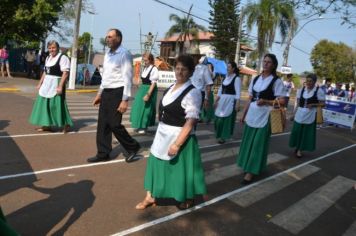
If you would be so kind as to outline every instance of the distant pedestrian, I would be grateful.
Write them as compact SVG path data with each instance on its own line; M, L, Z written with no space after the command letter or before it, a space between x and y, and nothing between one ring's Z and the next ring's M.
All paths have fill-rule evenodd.
M131 162L137 154L140 148L140 144L134 139L130 135L126 129L121 123L123 114L128 110L128 100L131 95L131 89L133 76L132 57L128 50L127 50L121 46L122 40L122 34L120 30L116 29L110 29L107 34L106 38L106 42L110 50L107 51L104 57L103 72L102 81L98 92L93 102L93 105L99 105L99 110L96 141L97 145L97 153L95 157L88 158L87 162L94 162L107 161L110 159L109 155L112 150L112 134L114 134L116 138L125 150L127 151L126 162Z
M227 66L227 76L222 82L217 94L217 96L214 107L215 107L215 121L214 119L215 136L218 141L218 143L222 144L233 135L235 125L236 117L237 112L239 108L241 93L241 80L239 76L239 73L236 62L230 61Z
M149 126L155 126L156 114L157 88L157 82L159 78L158 71L154 64L154 57L151 53L146 53L143 57L144 65L145 65L141 75L141 80L142 84L140 85L138 90L135 96L131 110L130 119L132 128L135 128L137 132L141 134L145 134Z
M244 127L243 135L239 153L237 159L237 164L244 170L245 174L241 183L245 185L252 183L254 175L258 175L266 168L270 137L271 133L270 116L270 112L275 99L278 99L281 105L284 105L285 92L283 82L278 76L276 71L278 66L278 62L276 56L273 54L265 54L263 61L263 70L261 74L256 77L251 81L248 89L249 99L245 107L241 122L245 121L246 123Z
M27 50L25 57L26 63L27 73L27 77L30 78L32 77L34 66L34 64L36 60L36 56L33 50Z
M7 50L7 46L5 44L0 50L0 60L1 74L3 78L4 76L4 71L7 72L7 76L8 78L12 78L12 77L10 73L9 56L9 54Z
M295 154L297 158L302 158L302 151L315 151L316 135L316 120L317 106L325 106L325 95L324 91L315 85L317 80L316 74L309 74L306 78L306 84L297 95L298 106L296 112L289 142L289 146L295 149Z
M333 81L329 78L326 78L325 81L325 83L321 86L320 87L324 92L327 95L333 95L334 88L333 88L331 84L332 82Z
M333 95L339 97L345 97L346 95L345 90L342 89L342 86L343 84L339 82L336 83L336 87L333 91Z
M293 74L289 73L291 74L287 74L286 79L283 83L285 88L285 95L286 93L285 100L285 106L287 110L288 108L288 106L291 94L294 90L295 88L292 78L293 78Z
M198 146L197 139L194 133L194 128L199 118L201 102L201 92L193 86L190 80L194 70L194 63L192 57L185 55L181 55L176 60L175 74L177 82L165 91L159 107L159 124L151 148L150 156L148 157L144 183L144 189L147 191L144 200L136 205L136 209L143 210L150 206L155 205L157 198L172 198L179 202L178 209L185 209L193 206L195 195L206 195L206 189L200 151Z
M66 101L66 82L69 75L70 65L69 59L64 55L59 52L59 43L53 40L48 42L47 47L49 51L50 55L47 57L45 65L45 71L42 75L37 87L39 91L36 99L33 108L29 121L32 124L42 126L36 130L40 132L47 131L52 131L51 127L54 126L59 127L63 127L63 132L67 133L73 124L69 112Z

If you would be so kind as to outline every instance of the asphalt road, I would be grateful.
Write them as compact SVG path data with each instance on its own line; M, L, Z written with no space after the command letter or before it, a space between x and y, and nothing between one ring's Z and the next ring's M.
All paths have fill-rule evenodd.
M208 196L204 201L198 197L196 207L183 211L178 210L171 199L160 199L157 206L141 211L135 210L135 205L144 198L143 180L147 156L154 134L155 127L146 135L133 135L142 145L139 160L129 164L125 163L121 146L115 143L111 161L97 164L88 164L85 159L96 154L95 137L96 133L97 109L90 105L95 94L88 90L69 91L67 96L69 108L75 124L70 133L63 135L59 129L55 132L38 133L28 120L36 94L34 88L36 81L19 78L12 80L0 78L0 203L10 225L22 235L127 235L271 235L338 235L347 236L356 235L356 192L354 188L356 181L356 132L327 125L317 130L317 150L304 155L302 159L295 159L293 150L288 147L290 123L284 133L272 136L269 149L268 168L252 185L241 186L242 172L235 163L242 135L242 125L237 123L233 139L222 145L218 145L214 137L213 125L200 123L197 130L197 136L200 145L208 190ZM124 117L124 122L131 132L128 112Z

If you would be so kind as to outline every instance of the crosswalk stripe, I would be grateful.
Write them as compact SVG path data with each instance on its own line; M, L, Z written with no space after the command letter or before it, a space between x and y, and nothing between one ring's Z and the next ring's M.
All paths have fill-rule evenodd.
M221 150L206 152L208 153L202 153L202 161L205 162L213 161L215 160L222 159L222 158L234 156L235 159L237 154L239 147L232 147L234 148L229 148Z
M353 223L342 236L355 236L356 234L356 221L353 222Z
M342 196L349 190L353 187L354 181L350 179L341 176L337 176L326 184L313 192L299 201L278 214L269 221L277 225L294 234L298 234L302 230L318 217L330 207Z
M240 167L239 169L236 164L231 164L233 165L228 165L223 167L217 168L210 171L206 172L205 177L206 184L211 184L228 178L234 176L238 175L243 173L243 171ZM273 153L268 155L267 164L272 164L288 158L288 157L277 153Z
M320 170L320 168L310 165L308 165L301 168L277 177L277 178L270 180L259 186L255 186L246 191L238 193L229 197L230 200L243 207L247 207L262 199L263 199L298 181L299 181L312 174Z
M92 111L94 110L80 111L74 111L70 110L70 114L98 114L98 111L96 110Z
M75 106L76 107L70 106L69 109L70 111L77 110L94 110L98 111L99 110L98 108L93 106L89 107Z

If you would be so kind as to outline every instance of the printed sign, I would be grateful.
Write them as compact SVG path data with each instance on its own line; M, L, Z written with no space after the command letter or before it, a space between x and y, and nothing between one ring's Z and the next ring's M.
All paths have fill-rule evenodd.
M284 74L288 74L292 73L292 68L288 66L282 66L281 69L281 73Z
M356 103L350 102L346 100L348 99L338 97L336 96L326 96L326 106L323 110L323 114L324 122L334 124L353 129L354 125L355 118L356 112Z
M175 72L171 71L159 71L159 77L157 85L158 87L167 88L174 83L175 83L176 79L175 76Z

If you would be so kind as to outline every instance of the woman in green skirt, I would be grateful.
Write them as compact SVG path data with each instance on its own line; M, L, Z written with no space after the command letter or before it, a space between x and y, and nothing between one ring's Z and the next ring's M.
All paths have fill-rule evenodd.
M46 59L45 66L45 70L41 78L37 87L39 91L36 99L33 108L29 121L32 125L42 126L36 130L40 132L45 131L51 131L51 126L63 127L63 132L67 133L71 125L73 125L65 99L65 89L66 81L69 75L70 61L66 55L59 53L59 43L53 40L48 42L47 47L50 55Z
M0 206L0 235L3 236L18 236L19 234L14 231L7 223L4 215Z
M149 126L154 126L155 124L156 111L157 89L158 73L158 69L154 65L154 58L152 54L147 53L143 57L144 62L145 66L141 76L142 83L138 90L133 103L130 116L131 126L136 129L138 133L144 134Z
M271 132L269 117L272 107L274 99L278 99L281 105L284 105L284 100L285 92L282 80L277 76L276 71L278 64L277 57L273 54L265 54L263 62L263 69L262 73L253 79L248 87L249 99L245 108L241 121L246 123L244 127L243 135L239 153L237 157L237 165L243 169L245 173L244 177L241 183L245 185L251 183L254 175L259 175L261 171L266 168L269 143Z
M136 209L143 209L156 204L156 198L172 198L179 202L178 208L183 209L191 207L194 203L194 197L197 195L205 195L206 189L200 151L194 131L194 127L199 117L201 102L201 92L193 86L189 78L192 76L194 69L194 64L192 56L182 55L176 59L175 73L177 82L165 91L159 107L159 123L151 149L147 164L144 182L144 187L147 192L144 200L136 205Z
M238 70L236 62L230 61L227 66L227 76L222 82L217 94L217 98L214 106L215 108L215 118L214 122L215 130L215 135L219 143L221 144L225 143L225 140L230 139L233 134L235 124L236 114L238 107L240 98L241 90L241 81L238 75Z
M302 89L298 91L297 97L298 101L298 105L296 113L294 117L294 121L292 130L289 142L289 146L295 149L295 153L297 158L302 158L302 151L315 151L316 135L316 111L318 106L325 106L325 92L316 85L317 78L315 74L309 74L306 78L306 85Z

